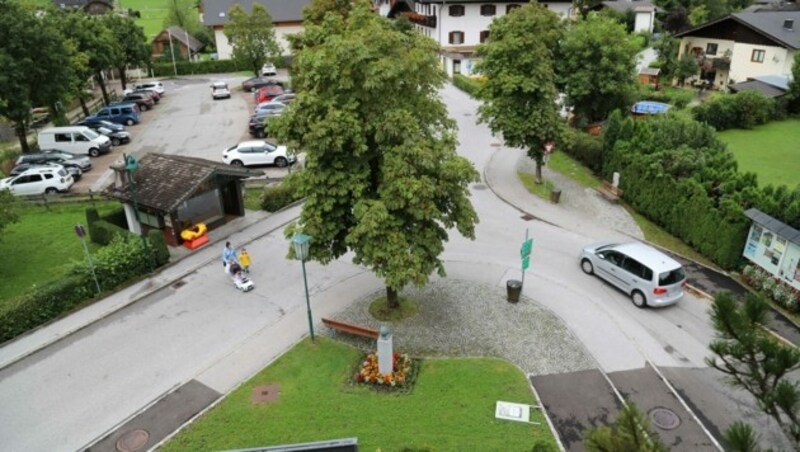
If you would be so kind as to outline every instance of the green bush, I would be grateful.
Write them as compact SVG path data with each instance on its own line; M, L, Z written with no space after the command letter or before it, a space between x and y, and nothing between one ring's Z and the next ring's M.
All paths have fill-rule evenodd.
M261 198L261 209L271 212L274 212L302 198L297 187L298 177L296 173L287 177L278 185L266 187Z
M565 130L562 140L561 147L565 153L569 155L588 167L594 172L599 174L603 166L603 142L602 138L593 136L590 134L570 127Z
M95 294L94 283L83 275L70 275L36 288L22 296L0 305L0 342L4 342L13 338L49 321L72 309L91 297Z
M472 97L478 99L478 93L481 87L482 83L478 80L458 74L454 74L452 79L454 86L455 86L468 94Z
M127 229L123 229L116 225L103 220L98 220L93 223L94 235L92 238L93 242L103 246L110 244L116 236L133 235Z
M101 216L100 219L117 226L122 229L128 230L128 224L127 219L124 208L121 205L120 207L111 211L106 214Z
M689 103L693 100L695 95L693 91L685 89L667 87L657 91L653 86L647 85L639 85L637 94L638 100L649 100L659 102L667 103L677 108L681 109L687 107Z
M96 208L91 207L86 209L86 215L87 229L89 233L90 239L93 243L99 243L100 237L96 227L96 222L100 220L98 212Z
M148 240L155 258L156 266L159 267L169 262L170 255L168 246L162 232L159 230L152 230L148 232Z
M780 110L774 99L768 98L756 91L748 90L735 94L718 94L704 104L695 107L692 111L694 118L713 127L719 131L736 128L749 129L766 122L780 115Z
M239 65L233 60L216 60L192 62L184 60L182 61L176 61L174 68L172 62L155 63L151 66L154 77L163 77L174 76L177 68L177 75L205 74L216 73L225 73L241 71L249 69Z

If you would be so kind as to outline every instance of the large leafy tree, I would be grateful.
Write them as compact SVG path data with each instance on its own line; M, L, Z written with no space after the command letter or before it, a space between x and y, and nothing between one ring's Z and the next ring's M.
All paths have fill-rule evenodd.
M566 97L566 104L572 107L579 120L593 122L605 119L611 111L628 106L632 98L638 47L622 25L610 18L595 14L590 14L587 19L579 22L570 27L560 45L559 78Z
M710 316L718 338L708 346L715 355L706 359L708 365L726 374L731 385L741 388L753 395L762 410L775 420L796 448L800 448L800 384L790 374L800 369L800 351L794 347L780 343L765 331L766 317L769 307L765 301L758 296L749 294L741 306L730 293L722 292L715 297Z
M669 87L675 74L678 63L679 41L671 36L664 34L652 45L657 55L658 60L660 63L660 74L661 80L665 81Z
M356 0L347 15L331 12L318 21L308 20L293 60L293 86L299 94L286 114L275 120L273 129L278 139L306 152L306 170L298 174L298 190L306 199L298 225L287 229L287 236L299 231L312 235L310 257L325 264L351 250L355 263L369 267L385 281L389 306L398 307L398 291L408 284L424 285L434 271L444 275L444 267L439 257L453 227L465 237L473 238L477 216L469 200L468 184L479 180L479 175L470 162L456 154L455 125L437 94L445 79L439 67L435 42L416 33L399 31L386 19L374 14L367 0Z
M699 72L699 68L696 57L694 57L690 52L685 52L678 61L678 62L674 72L674 77L678 79L680 86L684 86L687 78L696 76Z
M789 84L786 96L788 103L788 108L791 113L800 113L800 52L795 54L792 67L792 79Z
M254 3L251 14L248 15L240 5L234 5L228 13L229 21L225 28L224 33L233 46L233 58L253 71L254 75L259 75L260 68L267 61L273 61L280 56L281 50L275 36L271 17L267 10L260 4Z
M7 0L0 0L0 114L14 122L15 130L23 152L28 152L27 132L31 117L31 108L35 106L52 106L64 98L69 88L67 83L59 83L53 81L69 81L72 75L70 65L70 50L54 23L54 14L48 14L37 16L34 10L30 9L15 1Z
M553 53L563 33L558 16L546 8L534 2L495 20L490 27L490 40L478 48L477 53L482 59L475 69L487 78L479 93L484 102L479 108L479 118L488 124L493 132L502 134L506 143L512 146L525 148L528 154L536 163L536 179L540 184L545 144L559 139L562 122L556 105L557 91L553 81L555 77Z
M65 31L67 38L75 42L78 51L86 55L88 59L87 64L89 70L100 87L105 103L110 102L105 82L104 72L115 67L123 58L123 52L121 44L117 41L114 34L109 26L110 22L101 17L91 16L81 11L65 13L64 18L66 22Z
M136 24L133 18L129 17L111 14L104 17L106 21L107 26L112 33L115 40L120 46L120 51L117 55L118 59L114 62L120 75L121 85L124 90L127 86L126 70L128 66L142 66L147 64L150 54L150 48L145 37L142 27Z

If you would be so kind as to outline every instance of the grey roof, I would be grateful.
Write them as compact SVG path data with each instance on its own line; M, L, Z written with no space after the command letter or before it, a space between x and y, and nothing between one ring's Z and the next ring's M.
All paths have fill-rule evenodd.
M778 220L755 208L751 208L744 212L746 216L755 222L765 227L779 236L782 237L795 244L800 245L800 231Z
M780 46L794 50L800 49L800 11L793 11L761 10L756 12L745 12L735 13L725 17L708 22L699 26L676 34L675 37L691 36L693 32L719 23L728 20L733 20L742 24L752 29L776 42ZM794 20L794 25L793 30L786 30L783 26L786 19Z
M763 76L758 76L752 77L753 80L757 80L772 86L778 88L785 90L785 91L789 89L789 84L792 79L792 75L765 75Z
M163 31L168 31L172 38L182 43L189 48L192 52L196 52L200 50L204 45L203 43L190 34L180 27L176 26L171 26L159 33L159 37ZM158 36L155 38L158 39Z
M643 67L639 72L640 75L643 75L656 76L660 74L660 68Z
M747 81L734 84L728 86L729 89L734 92L739 92L747 90L752 90L760 92L766 97L775 98L786 94L786 90L783 90L758 80L747 80Z
M252 11L252 7L254 3L264 6L272 17L273 22L291 22L303 20L303 8L307 5L311 3L311 0L205 0L203 3L203 21L204 25L209 26L224 25L228 20L227 13L236 4L241 5L248 13Z

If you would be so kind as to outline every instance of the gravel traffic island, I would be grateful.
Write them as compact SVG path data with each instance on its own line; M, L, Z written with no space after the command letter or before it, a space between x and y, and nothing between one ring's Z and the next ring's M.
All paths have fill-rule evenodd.
M516 364L527 374L540 375L591 369L596 367L583 346L561 320L533 300L523 296L516 305L506 301L505 288L454 279L439 279L422 288L407 288L400 294L419 301L419 313L413 317L390 323L395 350L423 357L463 357L490 356L504 358ZM343 311L332 317L336 320L377 329L382 324L369 313L369 304L384 292L377 292L356 301ZM362 348L375 346L374 342L342 333L334 334L330 329L322 329L329 335Z

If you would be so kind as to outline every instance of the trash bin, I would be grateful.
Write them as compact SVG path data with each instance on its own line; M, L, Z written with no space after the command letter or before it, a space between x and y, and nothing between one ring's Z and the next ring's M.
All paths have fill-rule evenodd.
M511 303L516 303L519 301L520 295L522 288L522 282L518 280L507 280L507 301Z
M559 203L561 194L561 190L555 188L551 190L550 197L550 201L554 203Z

